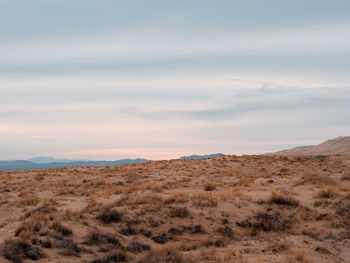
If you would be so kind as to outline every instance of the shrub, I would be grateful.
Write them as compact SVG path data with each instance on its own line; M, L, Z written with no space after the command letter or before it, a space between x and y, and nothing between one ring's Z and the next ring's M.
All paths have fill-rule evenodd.
M127 258L125 252L120 251L116 251L106 255L106 256L90 261L90 263L111 263L126 262L127 260Z
M186 207L171 207L170 214L171 217L178 217L183 218L189 216L190 212L189 211Z
M296 186L301 185L308 184L312 184L320 186L325 185L335 185L337 184L336 181L329 177L330 176L315 174L306 174L301 177L301 179L295 184Z
M148 252L145 257L138 261L140 263L151 263L170 262L177 262L179 263L186 262L184 258L183 253L180 251L178 246L174 244L169 244L157 249L153 249Z
M39 203L39 199L38 198L34 196L24 195L22 198L21 203L20 201L21 205L28 206L35 206Z
M299 205L299 201L292 197L286 196L279 194L275 193L277 192L272 191L271 195L268 202L273 203L280 205L294 206L294 207Z
M324 189L323 189L317 192L316 197L321 198L332 198L338 195L338 188L334 187L331 187L331 186Z
M302 232L302 234L310 237L316 240L320 240L320 231L318 231L315 229L303 229Z
M82 248L76 243L71 239L64 239L60 241L58 241L55 243L55 247L60 249L59 250L58 253L65 256L74 256L79 257L79 254L85 250Z
M341 177L341 180L345 180L350 181L350 173L346 174Z
M23 239L29 239L35 232L39 232L41 229L43 225L43 223L40 219L36 218L35 218L24 221L20 226L18 226L15 231L15 236L18 236Z
M222 235L231 239L234 239L234 234L233 230L229 227L227 226L223 226L225 227L220 227L217 231L222 234Z
M218 203L217 200L217 196L212 193L205 193L201 194L193 195L192 200L195 206L204 207L216 207Z
M37 260L44 257L44 255L41 250L37 247L32 246L28 241L20 240L9 239L4 241L3 248L3 253L4 257L13 262L18 263L22 263L23 261L21 260L26 259Z
M118 247L122 247L120 241L111 234L109 233L104 233L97 230L93 230L86 236L85 241L84 243L90 245L91 245L111 244Z
M56 231L57 232L63 235L63 236L67 236L72 235L72 230L67 227L63 225L59 222L55 221L55 222L51 224L49 228Z
M122 217L120 213L115 209L112 209L104 208L103 211L98 214L96 218L102 221L107 224L114 222L120 222Z
M176 203L183 203L187 201L188 201L189 198L187 194L183 193L174 193L170 195L165 198L164 201L165 204Z
M209 182L205 184L203 188L204 188L205 191L211 191L215 190L216 186L214 183L210 182Z
M146 250L150 250L150 246L149 245L140 243L135 241L131 241L127 246L127 250L133 252L141 252Z
M271 232L278 232L288 230L291 228L292 223L290 220L282 218L282 216L277 212L273 213L258 213L254 216L254 220L247 219L243 221L235 223L240 227L245 228L249 228L252 232L253 235L256 235L258 231Z
M166 233L164 233L162 234L157 236L153 236L151 239L155 242L159 244L163 244L167 243L169 239Z
M248 186L255 181L254 180L254 179L250 177L243 177L245 178L241 178L238 182L237 184L239 185Z

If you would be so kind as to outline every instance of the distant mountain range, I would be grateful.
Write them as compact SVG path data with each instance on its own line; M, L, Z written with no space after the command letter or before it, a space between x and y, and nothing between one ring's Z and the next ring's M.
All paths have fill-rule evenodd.
M49 163L60 163L75 162L79 162L83 161L87 162L92 160L84 159L56 159L56 158L40 156L41 157L37 157L31 158L25 161L28 161L32 163L40 164Z
M301 146L273 153L269 153L268 155L279 155L292 156L315 155L323 155L346 154L350 154L350 136L341 136L343 137L338 137L334 139L328 140L318 145L312 146Z
M218 154L202 155L196 155L184 156L179 158L180 160L189 159L205 159L219 157L224 155L221 153L216 153Z
M113 161L99 161L75 159L58 159L50 157L42 157L37 157L26 160L12 160L0 161L0 171L5 171L14 170L16 171L33 169L69 167L78 166L114 166L151 161L146 159L124 159ZM350 154L350 136L344 136L329 140L328 140L318 145L312 146L301 146L272 153L268 153L265 155L303 156L304 155L321 155L344 154ZM197 155L183 156L179 158L180 160L193 159L192 160L213 158L223 156L222 152L217 154L203 155Z
M146 159L124 159L113 161L98 161L90 160L68 159L58 159L50 157L37 157L26 160L12 160L0 161L0 171L6 171L13 170L17 171L35 169L61 168L62 167L87 166L94 166L98 167L105 166L116 166L126 164L145 162L150 161ZM218 157L224 154L213 154L211 155L198 155L184 156L178 159L204 159Z
M59 160L54 159L57 161L51 162L37 162L37 163L26 160L4 161L0 161L0 171L4 171L13 170L17 171L24 170L35 169L39 169L46 168L44 169L53 168L69 167L78 166L115 166L125 164L145 162L150 161L146 159L125 159L113 161L79 161L69 160L65 161L58 159ZM34 160L37 161L39 160Z

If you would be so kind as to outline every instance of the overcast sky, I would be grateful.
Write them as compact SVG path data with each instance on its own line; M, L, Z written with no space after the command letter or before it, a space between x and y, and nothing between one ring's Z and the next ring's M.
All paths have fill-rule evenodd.
M328 0L255 0L157 0L122 1L114 0L0 0L0 159L22 159L37 156L51 156L61 158L115 159L141 157L153 159L166 159L188 154L204 154L221 152L229 154L260 153L278 150L298 145L316 144L327 139L350 134L350 1Z

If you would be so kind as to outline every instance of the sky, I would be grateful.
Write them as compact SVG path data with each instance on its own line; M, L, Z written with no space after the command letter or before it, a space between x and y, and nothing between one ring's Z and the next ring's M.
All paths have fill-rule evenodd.
M113 160L127 158L169 159L191 154L223 153L228 154L259 154L301 145L317 144L325 140L350 134L350 0L268 0L262 1L254 0L133 0L129 1L113 0L0 0L0 159L24 159L37 156Z

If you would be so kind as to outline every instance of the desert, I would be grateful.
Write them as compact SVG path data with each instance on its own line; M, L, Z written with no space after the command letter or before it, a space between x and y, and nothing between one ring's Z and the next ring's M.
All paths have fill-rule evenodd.
M0 263L323 263L350 263L350 0L63 0L0 0Z
M210 159L157 161L104 167L77 167L20 171L0 172L0 239L2 255L1 262L81 262L97 263L118 262L350 262L350 155L346 155L304 156L226 155Z

